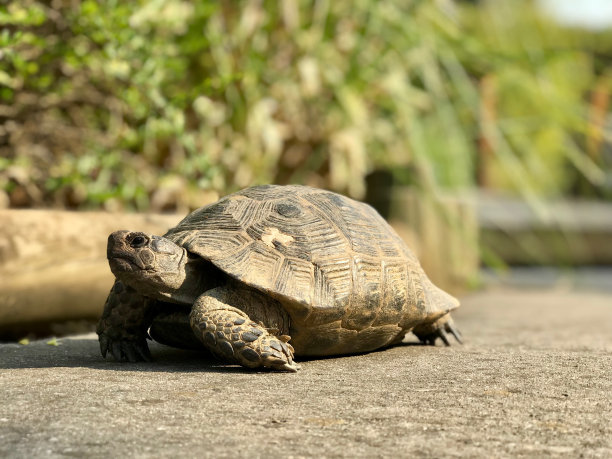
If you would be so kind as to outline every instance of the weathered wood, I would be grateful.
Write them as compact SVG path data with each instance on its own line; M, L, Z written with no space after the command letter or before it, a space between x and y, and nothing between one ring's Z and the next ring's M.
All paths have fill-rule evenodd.
M94 319L100 315L106 296L114 280L106 261L106 242L109 232L120 229L135 229L161 234L179 221L182 216L172 215L137 215L90 212L74 212L43 210L22 210L2 209L0 213L0 337L8 335L19 324L31 324L78 319Z
M481 194L478 198L478 217L481 229L481 244L486 253L491 253L507 264L538 264L561 265L612 264L612 204L598 201L567 201L541 202L530 204L515 198L506 198Z
M435 284L450 292L459 293L477 281L479 274L480 255L478 245L479 233L475 207L468 196L437 196L422 194L408 188L397 187L392 193L391 198L389 221L399 234L416 253L425 271Z

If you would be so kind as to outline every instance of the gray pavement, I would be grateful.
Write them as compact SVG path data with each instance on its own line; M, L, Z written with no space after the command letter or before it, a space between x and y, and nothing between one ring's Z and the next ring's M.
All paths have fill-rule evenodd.
M530 289L498 287L464 297L455 317L467 340L463 346L427 347L410 343L387 350L357 356L301 361L302 369L296 374L254 372L220 364L199 354L152 345L155 362L144 364L119 364L100 358L95 334L58 339L57 347L40 340L26 345L0 344L0 457L16 458L45 457L412 457L612 457L612 291L578 290L567 288Z

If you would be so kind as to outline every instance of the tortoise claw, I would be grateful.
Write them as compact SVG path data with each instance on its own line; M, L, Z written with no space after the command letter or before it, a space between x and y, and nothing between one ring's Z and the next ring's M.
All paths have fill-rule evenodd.
M109 339L104 335L100 335L99 340L101 355L102 353L103 358L106 358L109 346Z
M121 362L125 361L121 347L121 342L119 341L112 341L110 349L113 356L116 361Z
M440 328L438 331L438 337L443 341L446 346L450 346L450 343L447 337L446 331L444 329Z
M151 361L151 356L145 339L127 339L113 340L104 334L99 335L100 350L102 355L105 359L109 352L117 362L128 362Z
M134 347L141 361L149 362L153 361L147 344L146 341L141 341L143 342L139 342L135 343Z
M451 344L449 340L448 334L451 334L459 344L463 344L463 339L461 334L452 321L453 320L449 318L442 322L435 323L413 331L415 334L423 344L435 346L438 337L447 347Z
M128 361L131 362L136 362L139 360L139 356L137 353L135 346L132 346L127 343L123 342L122 343L121 347L122 351L122 353L126 356Z
M463 344L463 339L462 335L457 328L453 324L449 322L449 323L445 324L445 327L446 331L453 335L455 339L459 344Z
M300 365L299 365L292 361L293 362L287 363L283 365L278 367L273 368L276 370L292 372L296 372L301 368Z

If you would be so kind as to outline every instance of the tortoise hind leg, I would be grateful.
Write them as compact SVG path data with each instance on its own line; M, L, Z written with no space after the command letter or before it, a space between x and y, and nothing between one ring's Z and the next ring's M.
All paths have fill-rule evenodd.
M196 335L209 350L220 359L251 368L263 367L275 370L296 372L299 367L293 360L293 347L287 342L290 338L286 335L277 336L269 332L273 329L279 333L283 332L282 320L278 323L265 323L271 327L270 331L261 324L254 321L255 317L245 311L267 317L279 315L280 309L275 312L276 302L250 289L239 289L235 287L219 287L208 291L199 297L194 304L190 316L191 327Z
M450 333L458 343L463 344L463 339L461 334L454 324L450 314L446 314L439 319L431 323L422 324L414 328L412 331L419 339L423 344L434 345L439 337L446 346L450 346L450 343L448 335Z

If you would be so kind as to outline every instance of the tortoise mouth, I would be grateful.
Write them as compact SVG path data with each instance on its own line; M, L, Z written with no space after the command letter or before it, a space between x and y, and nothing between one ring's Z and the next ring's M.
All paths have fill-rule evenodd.
M118 256L114 256L108 259L111 270L113 273L118 272L129 272L140 271L144 269L144 267L140 265L130 258Z

